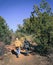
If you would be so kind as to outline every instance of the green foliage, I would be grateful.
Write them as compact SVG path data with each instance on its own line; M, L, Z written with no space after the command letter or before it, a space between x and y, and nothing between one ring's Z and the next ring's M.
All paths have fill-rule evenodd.
M4 42L6 44L10 44L11 40L11 33L4 19L0 16L0 41Z
M4 54L4 52L5 46L3 42L0 42L0 56L3 56Z
M49 15L51 12L51 10L50 5L45 1L47 0L41 0L40 7L42 11L43 9L43 11L48 13Z
M22 38L20 37L24 37L24 34L17 30L15 34L15 37Z
M20 32L21 30L22 32L23 33L31 35L34 35L32 37L37 44L38 44L38 48L37 48L40 53L44 53L47 52L48 48L51 46L52 48L53 44L53 40L52 42L53 38L53 15L51 15L52 11L51 13L51 9L49 5L46 1L47 0L42 0L40 4L40 7L39 7L36 5L34 5L33 9L34 9L32 13L31 11L31 15L30 18L24 19L24 21L23 26L19 28ZM20 30L20 28L21 28L21 29Z
M35 49L40 55L44 55L48 54L48 49L49 49L48 45L44 44L39 44Z
M40 9L39 12L36 12L37 10L35 10L35 12L33 12L37 14L37 19L38 21L37 22L38 22L37 30L36 30L36 27L35 30L36 30L36 33L35 33L35 42L37 42L38 43L38 48L37 48L38 52L40 52L42 54L48 51L47 51L49 49L50 46L52 47L53 46L53 41L52 41L52 38L53 38L53 33L50 32L53 32L53 19L52 18L53 18L53 16L51 16L51 10L50 7L48 7L48 3L45 0L44 1L42 0L41 5L40 6L41 8L39 8ZM34 8L34 9L37 9L37 8ZM43 11L41 12L41 11ZM41 10L42 9L42 10ZM49 13L48 13L49 12ZM36 24L35 24L36 25ZM52 36L51 36L52 35ZM51 38L52 37L52 38Z

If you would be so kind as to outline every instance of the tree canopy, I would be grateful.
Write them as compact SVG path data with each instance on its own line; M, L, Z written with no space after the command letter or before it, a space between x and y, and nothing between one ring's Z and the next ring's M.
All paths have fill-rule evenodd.
M11 40L11 33L8 26L7 25L6 21L0 16L0 41L4 42L6 44L10 44Z
M53 13L50 7L50 5L46 2L46 0L41 0L40 5L38 6L38 5L34 5L34 7L33 7L33 11L31 12L31 15L30 18L28 18L23 20L23 26L21 26L19 27L19 31L21 31L21 33L25 33L25 34L33 35L33 37L32 37L33 39L39 45L41 45L44 48L42 50L44 50L49 47L48 46L53 46L53 41L52 40L53 40L53 15L52 14ZM17 33L18 33L18 30L17 30ZM39 48L40 49L40 48ZM40 50L39 51L40 51Z

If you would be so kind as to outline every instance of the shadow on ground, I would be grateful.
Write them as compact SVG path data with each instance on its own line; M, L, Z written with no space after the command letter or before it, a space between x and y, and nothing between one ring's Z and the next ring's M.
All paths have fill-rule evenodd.
M17 53L13 50L11 50L11 53L17 56Z

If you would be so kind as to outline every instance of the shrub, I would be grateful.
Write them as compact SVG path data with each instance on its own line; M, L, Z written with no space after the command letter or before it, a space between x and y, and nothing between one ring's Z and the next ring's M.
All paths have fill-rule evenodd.
M4 48L5 46L3 42L0 42L0 57L4 55Z

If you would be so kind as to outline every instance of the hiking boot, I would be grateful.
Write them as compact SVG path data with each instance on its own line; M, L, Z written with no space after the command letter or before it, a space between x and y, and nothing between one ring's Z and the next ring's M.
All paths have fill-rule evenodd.
M16 57L19 58L18 54Z

